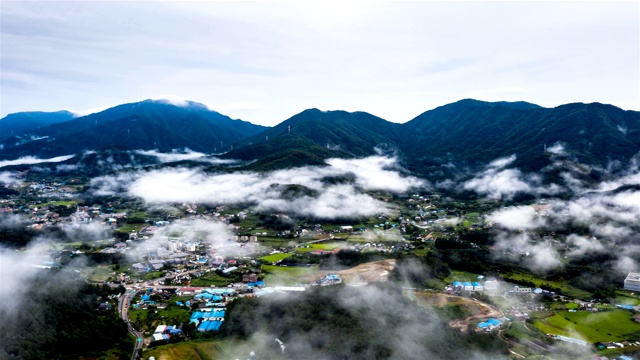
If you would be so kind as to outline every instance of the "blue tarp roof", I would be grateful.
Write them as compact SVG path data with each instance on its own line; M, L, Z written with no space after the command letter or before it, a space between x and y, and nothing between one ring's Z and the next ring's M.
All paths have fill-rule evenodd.
M469 282L464 282L463 285L466 286L471 286L473 285Z
M462 282L457 281L453 282L453 285L456 286L463 286L463 284L461 283Z
M481 286L481 284L477 282L473 282L472 284L474 287L479 286Z
M501 323L502 322L498 320L493 318L491 318L486 321L477 325L479 326L477 327L484 328L492 326L499 326Z

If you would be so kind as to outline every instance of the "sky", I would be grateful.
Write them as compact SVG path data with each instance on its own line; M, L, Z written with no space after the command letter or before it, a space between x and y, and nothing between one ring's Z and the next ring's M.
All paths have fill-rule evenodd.
M393 122L406 122L425 111L468 97L488 101L529 101L549 108L571 102L602 102L630 110L640 110L640 2L581 1L365 2L290 2L64 1L4 1L0 2L0 116L21 111L54 111L64 109L84 114L120 104L152 98L184 98L205 104L214 111L270 127L308 108L327 110L365 111Z

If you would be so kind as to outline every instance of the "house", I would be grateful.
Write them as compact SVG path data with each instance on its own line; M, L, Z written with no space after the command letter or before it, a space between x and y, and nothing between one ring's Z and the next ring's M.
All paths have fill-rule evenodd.
M636 273L630 272L624 281L624 288L625 290L636 291L640 291L640 273Z
M242 281L246 283L259 281L258 280L258 275L256 274L244 274L242 277Z
M473 286L473 290L476 291L483 291L483 287L480 283L476 282L473 282L472 284Z
M189 287L186 287L176 290L176 294L179 296L194 295L194 294L202 292L202 290L201 288Z
M146 271L147 267L141 263L136 263L132 265L133 271L134 269L137 273L141 273Z
M521 287L516 285L514 288L515 293L531 293L532 291L533 290L529 287Z
M453 287L454 289L459 291L463 289L463 283L458 281L454 281L456 282L453 282Z
M463 290L468 291L473 291L474 287L473 286L470 282L464 282L463 285Z
M159 270L163 268L164 264L164 261L162 260L149 260L149 264L151 268L155 270Z

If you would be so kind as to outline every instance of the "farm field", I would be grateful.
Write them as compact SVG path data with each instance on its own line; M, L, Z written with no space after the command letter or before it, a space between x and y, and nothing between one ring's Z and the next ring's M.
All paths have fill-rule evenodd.
M604 312L594 313L580 311L578 312L558 311L547 317L541 317L535 316L534 325L543 332L557 335L561 335L575 338L577 334L589 342L621 341L630 338L636 339L640 333L640 324L631 321L632 313L625 310L613 310Z
M470 282L474 282L479 281L477 277L478 277L478 275L473 273L464 271L452 270L450 275L446 278L443 280L448 283L452 283L455 281L466 282L464 281Z
M225 346L219 341L205 341L203 342L194 342L171 344L157 347L144 352L143 354L143 358L148 358L152 356L157 360L198 360L221 359L223 354Z
M259 258L259 260L269 263L274 263L278 261L283 260L292 256L294 254L286 253L275 253L277 254L273 254L265 256Z
M318 270L318 266L308 267L290 267L270 265L263 265L262 269L267 272L264 279L265 283L269 284L269 286L278 285L294 285L300 283L300 278L315 274Z

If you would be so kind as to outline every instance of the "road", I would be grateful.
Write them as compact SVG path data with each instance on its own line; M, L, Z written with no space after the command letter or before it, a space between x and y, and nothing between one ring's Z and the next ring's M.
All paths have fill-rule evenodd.
M128 310L131 300L137 291L135 290L126 290L128 291L121 295L119 299L119 307L120 317L126 322L128 327L128 331L135 337L134 349L132 353L131 360L134 360L138 358L139 352L142 347L143 343L143 333L135 329L131 324L128 318Z
M128 309L133 298L139 290L128 288L125 293L120 296L118 305L120 317L127 323L128 330L135 338L134 349L132 353L131 360L136 360L143 345L143 332L136 330L132 325L128 317ZM151 285L154 282L164 282L166 277L162 277L136 284L138 286L142 289L146 289L150 286L157 288L175 288L176 286ZM185 272L186 273L190 274L201 270L195 269Z

